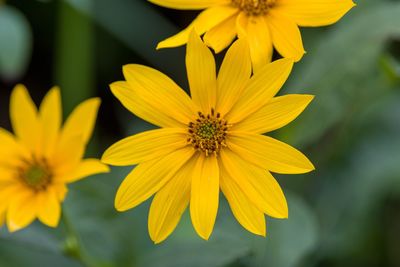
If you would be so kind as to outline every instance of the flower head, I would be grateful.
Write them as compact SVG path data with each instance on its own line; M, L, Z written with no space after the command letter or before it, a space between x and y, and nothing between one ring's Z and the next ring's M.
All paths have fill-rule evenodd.
M191 98L168 77L154 69L139 65L125 65L123 70L126 81L115 82L111 86L112 91L125 107L138 116L161 128L140 133L122 140L111 146L102 157L103 162L120 166L138 164L121 184L116 196L115 205L117 210L124 211L133 208L155 194L150 210L149 219L149 232L152 240L158 243L167 238L177 225L182 214L189 204L192 222L198 234L204 239L208 239L212 231L217 214L220 188L226 197L237 220L248 230L259 235L266 235L265 214L278 218L286 218L288 214L287 203L280 187L269 171L283 173L305 173L314 169L313 165L302 153L288 145L262 134L282 127L297 117L311 101L314 96L306 95L291 95L274 97L286 80L293 65L293 60L283 59L267 65L258 73L251 77L251 64L246 41L237 40L228 51L217 76L214 58L211 52L193 30L187 46L186 62Z
M254 71L258 71L261 67L271 61L273 50L273 46L284 57L290 58L299 61L305 52L303 46L299 26L312 27L333 24L354 6L353 0L148 0L153 3L165 7L177 9L204 9L192 23L183 31L159 43L157 48L177 47L186 43L190 32L193 27L200 34L204 34L204 42L217 53L228 47L237 35L239 38L246 37L249 45Z
M13 232L26 227L37 218L43 223L51 227L57 227L61 211L61 204L64 200L67 192L67 184L77 181L87 176L104 172L108 172L109 168L96 159L82 159L87 144L92 133L100 101L96 98L90 99L79 105L73 112L62 127L62 116L60 90L56 87L51 89L45 97L38 111L24 86L19 85L12 91L10 106L11 121L15 136L0 127L0 144L2 148L0 152L0 225L6 222L9 230Z

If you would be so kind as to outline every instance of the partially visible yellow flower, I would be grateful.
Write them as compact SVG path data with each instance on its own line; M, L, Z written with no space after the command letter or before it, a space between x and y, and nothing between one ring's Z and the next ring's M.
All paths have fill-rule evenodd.
M9 231L13 232L26 227L37 218L43 223L51 227L56 227L59 222L61 211L61 204L64 200L67 192L67 184L77 181L87 176L99 173L108 172L109 168L97 159L82 159L87 144L92 134L100 102L98 98L89 99L77 107L62 126L62 113L60 91L56 86L47 93L38 111L31 99L27 90L23 85L17 85L11 94L10 109L10 117L15 136L0 127L0 223L6 221Z
M253 66L256 71L271 60L274 47L282 56L299 61L305 52L303 46L299 26L311 27L328 25L336 22L355 5L352 0L148 0L151 2L164 7L179 9L205 9L185 30L159 43L157 48L164 48L180 46L186 43L190 32L193 27L201 35L205 33L204 38L205 43L217 53L229 46L236 36L242 37L246 35L249 45Z
M111 91L132 113L162 128L141 133L119 141L108 149L102 157L103 162L119 166L138 164L122 183L116 195L115 205L117 210L124 211L133 208L155 194L149 213L149 231L151 239L157 244L167 238L177 225L183 212L190 203L191 220L196 231L203 239L208 239L212 232L217 213L219 200L219 188L224 193L237 220L249 231L259 235L266 235L265 214L278 218L286 218L288 214L287 204L281 188L270 172L293 174L309 172L314 169L313 165L302 153L290 146L270 137L261 135L286 125L298 116L313 99L311 95L291 95L274 97L286 80L292 69L293 61L289 59L283 59L264 66L260 72L251 77L251 63L246 41L240 40L234 43L228 51L217 76L215 62L211 52L193 31L187 46L186 62L191 98L168 77L154 69L139 65L124 65L123 72L126 80L111 84Z

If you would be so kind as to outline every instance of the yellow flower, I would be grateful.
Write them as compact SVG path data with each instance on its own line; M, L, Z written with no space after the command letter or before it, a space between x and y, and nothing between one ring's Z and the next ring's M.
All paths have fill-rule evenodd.
M254 70L256 71L265 64L271 61L273 50L273 46L284 57L291 58L298 62L305 52L303 46L299 26L322 26L332 24L339 20L342 16L354 6L353 0L148 0L160 6L177 9L205 9L185 30L159 43L157 48L177 47L186 43L191 29L195 28L199 34L204 34L204 42L217 53L229 46L236 36L242 37L246 36L248 41Z
M73 112L61 128L62 118L60 90L56 87L51 89L44 99L38 111L25 87L18 84L11 94L10 111L11 121L15 136L0 127L0 224L6 221L9 231L13 232L26 227L37 218L43 223L51 227L58 226L61 210L61 204L64 200L67 192L67 184L77 181L87 176L98 173L108 172L109 168L97 159L82 159L88 141L92 133L100 101L98 97L88 100L79 105Z
M197 34L193 32L190 36L187 48L186 65L192 99L168 77L154 69L139 65L125 65L123 70L126 81L115 82L111 86L112 91L125 107L138 116L162 128L144 132L124 139L111 146L103 155L102 161L114 165L121 166L138 164L122 183L116 195L115 206L118 211L125 211L138 205L155 194L149 213L149 233L153 241L158 243L167 238L175 228L189 203L192 222L195 229L202 238L208 239L212 231L217 213L220 187L226 197L237 220L249 231L259 235L266 235L264 214L278 218L286 218L288 214L287 203L280 187L269 171L280 173L305 173L314 169L312 163L300 152L290 146L260 133L272 131L287 124L299 115L312 99L311 95L290 95L279 97L274 97L287 78L293 65L293 60L283 59L267 65L256 76L251 77L251 63L246 42L240 40L234 43L227 53L217 77L214 59L210 50L206 47Z

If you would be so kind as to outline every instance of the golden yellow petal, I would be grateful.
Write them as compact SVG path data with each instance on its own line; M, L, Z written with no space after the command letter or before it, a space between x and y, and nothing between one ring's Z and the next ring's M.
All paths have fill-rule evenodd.
M245 161L229 149L226 149L221 152L221 157L220 161L224 167L224 170L231 180L229 182L234 183L251 202L257 209L270 216L276 218L288 218L288 209L286 200L281 188L272 175L264 169L260 168Z
M268 103L271 99L281 88L287 79L293 67L293 60L289 59L280 59L264 66L262 69L251 78L243 93L227 115L226 118L230 124L239 122L258 110Z
M190 0L192 1L184 0L148 0L148 1L157 5L169 8L177 9L190 10L203 9L212 6L219 5L223 5L230 4L230 0Z
M10 202L7 213L7 227L10 232L14 232L22 229L26 227L34 221L36 217L38 205L37 204L37 200L35 192L27 189L20 192L11 199Z
M261 168L269 170L272 172L286 174L297 174L310 172L315 169L313 165L304 154L292 147L284 143L270 137L257 134L242 132L235 132L231 131L227 143L229 148L243 159L256 165Z
M100 98L92 98L83 102L76 107L69 116L66 121L62 129L61 136L61 142L68 140L77 136L81 136L82 142L86 145L92 135L96 120L99 107L101 102Z
M130 64L123 67L124 75L128 83L136 95L140 97L141 101L146 101L148 105L152 107L152 109L165 114L171 118L182 124L186 124L193 120L198 109L190 98L177 84L164 74L152 68L140 65Z
M40 144L41 136L41 129L36 107L29 94L26 88L22 85L17 85L14 89L11 95L10 106L10 113L11 123L15 134L20 141L25 145L33 152L38 155L40 154L41 142Z
M266 16L265 20L269 27L271 33L273 45L282 57L290 58L297 62L302 58L305 53L303 45L300 31L296 23L289 18L285 17L284 14L271 10Z
M109 172L110 170L108 166L102 163L98 159L88 158L90 159L85 159L80 162L74 170L62 177L62 181L67 183L71 183L75 182L92 175Z
M182 215L189 203L190 198L191 176L197 157L192 157L175 175L168 183L157 192L152 202L149 213L148 224L148 228L151 239L157 244L162 242L171 234L178 224Z
M133 165L161 157L187 145L187 130L182 128L163 128L161 129L147 131L134 135L124 139L114 144L104 152L102 159L103 162L108 164L120 166Z
M268 132L278 129L290 123L299 116L314 98L312 95L296 95L286 95L273 98L264 106L256 112L252 114L242 121L234 125L231 130L236 131L242 131L262 134Z
M61 177L65 177L65 176L70 174L76 169L82 158L84 154L85 150L85 144L83 141L81 136L76 136L68 139L64 139L57 144L55 151L54 156L48 159L49 163L53 166L54 170L53 171L55 176Z
M57 87L53 87L47 94L44 98L40 107L39 114L39 118L42 128L43 136L42 134L43 154L46 156L50 156L54 152L54 148L57 141L62 121L62 113L61 100L60 89Z
M175 47L183 45L187 43L190 33L194 28L198 34L201 35L210 30L225 20L233 15L238 12L238 9L227 5L224 6L216 6L208 8L200 13L192 23L186 28L177 34L164 40L157 45L157 49Z
M300 26L323 26L332 24L336 22L346 14L355 4L350 0L278 0L273 10L284 13Z
M253 72L256 73L262 69L266 64L270 63L272 58L273 52L273 46L271 34L267 24L262 16L257 17L252 17L248 18L246 33L246 37L248 41L250 50L251 60L252 60Z
M0 228L4 225L6 217L6 212L1 209L0 210Z
M212 108L215 108L216 102L216 69L214 57L213 55L194 30L190 34L188 45L187 43L186 62L186 66L191 95L191 97L204 114L209 114Z
M37 199L38 219L44 224L48 226L53 228L57 227L60 219L61 213L61 204L54 189L51 187L46 190L47 191L38 192Z
M215 53L219 53L223 50L230 45L235 38L237 34L236 28L236 22L237 16L233 15L215 26L205 33L203 39L206 45L212 48Z
M30 151L22 143L18 143L14 136L6 130L0 127L0 142L1 146L0 153L0 159L1 165L6 166L15 167L19 165L22 158L31 158Z
M115 201L115 206L118 211L125 211L134 207L146 200L166 184L187 161L191 158L195 151L192 147L185 147L185 148L175 151L166 156L154 160L139 164L124 180L118 190Z
M228 49L218 74L217 83L217 105L216 109L223 116L230 111L231 107L236 103L250 79L252 70L251 67L251 63L248 46L246 40L242 39L239 39Z
M212 232L217 214L219 202L219 173L218 162L216 156L212 155L208 157L201 155L198 159L192 173L191 197L190 202L190 210L191 220L194 227L199 236L206 240L208 240Z
M263 212L256 208L256 207L243 192L242 190L234 181L220 164L220 183L221 189L230 206L231 210L235 217L242 226L249 231L257 235L266 236L266 225L265 216Z

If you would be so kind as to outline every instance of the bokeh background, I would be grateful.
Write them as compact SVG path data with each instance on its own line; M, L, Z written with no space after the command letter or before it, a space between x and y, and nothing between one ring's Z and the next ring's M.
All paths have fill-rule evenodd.
M79 238L85 255L93 262L92 266L152 267L400 267L400 0L359 0L356 7L334 26L319 28L301 28L307 54L295 69L281 93L307 93L316 95L315 102L291 125L272 134L278 138L303 150L316 165L317 170L311 174L276 176L288 197L289 220L268 219L268 238L254 236L242 229L233 217L224 198L221 202L215 230L209 242L202 241L194 232L187 212L171 237L160 245L153 245L147 233L147 218L149 201L130 212L119 213L114 210L113 201L118 186L131 168L114 168L110 174L93 176L72 185L63 210L70 218L70 226ZM197 13L168 10L151 5L144 0L62 0L56 1L10 0L0 6L0 126L10 129L8 103L11 90L16 83L26 84L37 104L52 85L61 85L65 115L82 100L99 95L102 100L96 131L87 155L100 157L105 148L121 138L153 127L132 115L120 105L110 92L107 84L123 79L121 68L124 64L139 63L154 67L167 74L183 87L187 88L184 60L185 48L155 51L156 43L187 25ZM11 235L4 228L0 230L0 266L9 267L68 267L84 266L65 251L66 226L62 223L57 229L49 229L36 222L27 229ZM224 53L217 57L220 63Z

